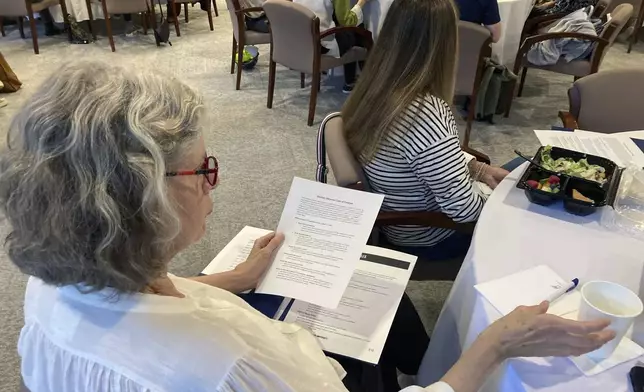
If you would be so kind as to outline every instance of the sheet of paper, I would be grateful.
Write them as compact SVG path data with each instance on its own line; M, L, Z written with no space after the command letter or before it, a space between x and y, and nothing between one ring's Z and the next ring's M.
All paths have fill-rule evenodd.
M318 339L322 348L326 351L353 358L370 363L377 364L393 321L395 314L416 262L416 257L402 253L376 247L366 246L355 271L337 309L332 310L300 301L295 301L284 320L301 325L311 331Z
M279 295L300 300L333 309L337 307L353 273L356 265L372 230L376 218L381 206L384 196L330 185L302 179L294 178L277 230L285 235L285 241L278 251L272 264L255 292Z
M570 284L573 278L565 279L561 277L549 267L545 265L542 265L523 271L498 279L481 284L475 285L475 289L493 306L503 315L507 315L517 307L523 305L530 306L539 304L563 286ZM558 301L553 303L553 310Z
M625 167L632 165L639 167L644 166L644 154L640 148L629 138L617 134L609 135L583 131L567 132L534 130L535 134L542 145L549 145L587 153L607 158L615 162L618 166Z
M208 275L233 270L237 265L245 261L250 253L254 244L255 240L270 233L272 231L248 226L246 226L233 238L201 273Z

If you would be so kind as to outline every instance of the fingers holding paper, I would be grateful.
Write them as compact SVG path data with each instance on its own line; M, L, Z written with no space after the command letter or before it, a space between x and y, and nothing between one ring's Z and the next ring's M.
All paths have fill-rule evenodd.
M235 270L244 281L244 285L248 289L255 288L271 263L275 253L285 239L283 233L271 233L256 240L254 244L251 252L246 260L238 265Z
M504 358L521 357L570 356L578 356L596 350L615 337L615 333L607 328L610 323L608 320L600 320L589 322L583 322L565 319L546 313L549 305L547 301L535 306L521 306L491 325L482 337L495 341Z

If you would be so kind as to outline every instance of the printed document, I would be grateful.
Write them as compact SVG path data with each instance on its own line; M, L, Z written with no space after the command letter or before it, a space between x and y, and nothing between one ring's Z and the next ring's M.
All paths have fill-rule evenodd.
M542 145L548 145L582 152L593 155L604 157L613 161L619 166L626 167L633 165L640 167L644 167L644 154L640 148L628 137L622 136L618 134L601 134L583 131L567 132L534 130L535 134Z
M374 364L378 363L402 296L408 283L416 261L416 256L365 245L363 253L337 309L332 310L300 301L295 301L283 320L300 325L312 332L317 338L323 350Z
M285 241L277 252L275 258L255 292L285 296L328 308L336 309L348 285L357 263L371 232L382 203L385 196L320 183L299 178L294 178L277 230L285 235Z
M300 325L316 336L323 350L374 364L378 362L400 302L416 262L416 256L371 246L363 246L363 251L357 262L348 286L344 292L339 305L335 311L301 301L294 301L289 298L284 299L273 318ZM223 249L203 271L208 274L228 271L247 258L256 239L270 232L270 231L247 226Z

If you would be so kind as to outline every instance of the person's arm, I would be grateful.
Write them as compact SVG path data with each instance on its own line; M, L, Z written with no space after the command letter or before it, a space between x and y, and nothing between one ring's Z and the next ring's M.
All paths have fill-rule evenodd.
M492 37L492 41L496 43L500 40L502 32L502 27L500 14L498 5L497 0L487 0L487 6L484 12L482 23L491 33Z
M422 101L415 116L415 129L407 134L411 139L409 145L419 146L420 151L410 151L405 153L412 169L420 181L424 183L432 192L443 213L458 223L476 221L484 205L484 199L472 189L471 179L465 156L461 149L455 122L449 107L440 98L428 97Z
M502 33L502 25L500 22L492 25L485 25L485 26L490 32L492 36L492 41L495 43L499 41L501 37Z
M353 8L349 5L351 4L350 0L333 0L334 13L335 13L337 19L341 26L356 26L363 23L363 14L362 9L368 0L359 0Z
M247 290L254 288L253 282L238 271L233 270L215 274L199 276L190 278L188 279L216 287L233 293L241 293Z
M474 343L460 358L458 361L441 380L450 386L456 392L473 392L478 390L503 361L499 351L494 345L496 343L489 339L479 338Z

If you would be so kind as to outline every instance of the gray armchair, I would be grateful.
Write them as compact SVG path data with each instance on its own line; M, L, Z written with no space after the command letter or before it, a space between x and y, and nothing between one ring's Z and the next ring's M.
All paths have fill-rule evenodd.
M272 108L275 80L276 64L278 63L301 73L301 87L304 87L304 74L312 74L311 92L307 124L311 126L313 122L317 100L317 94L320 87L320 72L350 63L366 60L368 52L373 42L371 34L368 30L358 27L335 27L320 33L320 19L310 10L302 5L284 0L267 0L263 7L271 26L271 57L269 75L269 87L267 103L267 108ZM352 31L361 36L367 48L355 46L341 57L337 57L320 53L321 40L341 31Z
M612 18L599 37L580 33L566 32L544 33L529 36L523 41L516 58L514 68L514 73L518 75L521 68L523 68L517 96L521 96L529 67L574 76L575 80L597 72L608 48L612 46L617 36L622 30L630 19L633 14L633 6L629 4L619 4L611 14ZM589 58L583 59L578 59L568 62L561 60L555 64L542 66L533 64L528 61L526 56L531 47L537 43L548 40L563 38L572 38L591 41L596 44ZM511 105L508 103L505 115L507 117L510 111Z
M237 57L237 67L236 90L240 90L243 56L243 52L245 45L271 44L271 35L267 33L263 33L247 30L245 20L245 13L250 12L263 12L263 8L257 7L242 8L238 0L226 0L230 16L233 29L232 55L231 64L231 74L235 73L235 65Z
M624 69L604 71L583 78L575 82L568 92L569 100L569 111L558 113L565 127L573 129L581 129L596 132L611 133L644 129L644 113L640 98L641 94L644 89L644 69L638 68L636 69Z
M476 111L476 103L479 89L483 73L484 59L491 56L491 48L492 38L489 30L483 26L468 22L463 21L459 21L459 47L458 64L455 87L455 95L470 96L470 103L466 129L464 137L462 141L462 145L468 147L469 143L472 125Z

